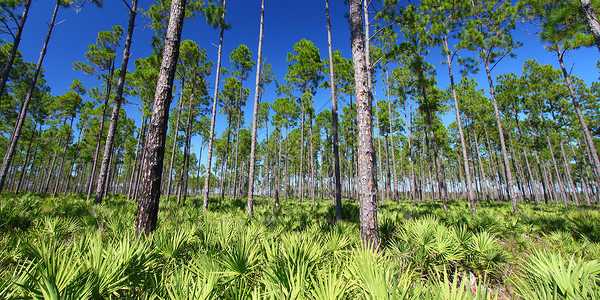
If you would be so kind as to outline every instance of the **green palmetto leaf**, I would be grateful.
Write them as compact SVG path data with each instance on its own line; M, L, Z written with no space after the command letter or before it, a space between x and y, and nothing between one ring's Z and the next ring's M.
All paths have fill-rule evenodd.
M40 240L33 244L27 244L27 251L32 258L31 262L36 266L32 268L23 268L22 271L26 273L30 284L25 284L19 283L18 285L27 291L33 298L56 299L83 299L91 296L91 285L89 281L89 277L81 261L81 254L69 245L58 246L54 241L47 242Z
M315 281L312 288L310 292L311 297L316 300L331 300L346 299L351 288L351 282L345 279L338 273L334 271L337 267L331 265L326 268L331 271L321 273L314 277Z
M176 231L172 231L162 230L154 237L154 241L159 252L163 256L168 259L181 259L193 238L194 229L185 227Z
M573 299L590 299L599 296L600 284L600 262L596 261L591 261L577 260L573 255L568 259L559 254L547 251L537 250L531 254L523 267L522 276L517 278L513 282L518 293L525 299L556 299L560 298Z
M213 291L218 279L216 274L211 272L202 276L188 269L184 268L181 269L177 268L166 280L166 290L170 299L178 300L191 299L200 299L198 300L210 299L213 295Z
M392 264L382 258L380 254L374 252L370 249L362 248L356 250L349 264L348 271L351 277L356 281L356 285L360 290L365 299L418 299L424 291L422 289L417 282L413 282L414 272L409 269L401 270L399 273L392 268Z

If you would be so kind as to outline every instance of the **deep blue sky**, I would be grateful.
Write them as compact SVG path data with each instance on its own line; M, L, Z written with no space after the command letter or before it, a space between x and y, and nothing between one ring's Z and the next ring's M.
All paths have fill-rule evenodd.
M88 45L95 42L98 31L109 30L114 25L120 25L126 30L128 18L123 0L106 0L102 9L88 3L78 11L71 8L60 8L56 22L61 22L54 30L44 64L46 79L55 96L66 92L71 81L76 78L83 79L88 88L99 84L79 71L73 71L73 61L84 60ZM271 64L278 80L283 82L287 66L286 57L288 52L292 52L294 43L304 38L313 41L319 49L322 59L327 57L327 38L324 0L285 1L266 0L263 57ZM226 18L233 28L225 32L222 67L229 68L229 53L240 44L246 44L253 53L253 60L256 60L260 14L260 0L228 0ZM37 61L55 1L47 0L36 0L32 5L19 49L27 61L33 62ZM551 64L557 68L556 58L548 53L534 36L526 34L535 30L521 25L513 34L525 45L515 51L517 58L503 60L494 71L494 76L509 72L520 73L525 60L536 57L541 64ZM208 58L216 63L218 36L218 30L206 25L204 16L198 15L196 19L187 21L183 30L183 39L191 39L207 50ZM332 25L334 51L340 49L344 57L350 58L349 27L344 15L349 10L342 0L330 0L330 14ZM584 79L588 84L599 79L595 64L600 56L594 47L571 52L565 60L568 69L572 67L572 74ZM151 54L150 42L153 32L149 27L149 20L139 14L136 22L129 70L133 71L133 61ZM439 87L444 88L448 85L446 65L439 65L442 58L438 50L432 49L428 60L436 66ZM318 90L314 105L317 112L331 107L330 90ZM244 85L252 90L245 109L246 125L251 123L254 92L254 73ZM124 108L139 127L142 120L136 106L129 105ZM270 84L262 101L272 102L276 97L274 84ZM486 91L487 81L484 73L473 76ZM217 115L217 135L226 125L224 116ZM139 6L145 9L155 2L140 0ZM118 52L117 62L120 66L122 47ZM209 78L210 85L214 84L214 75ZM384 92L378 92L379 97L383 97ZM193 143L198 145L200 141L195 139Z

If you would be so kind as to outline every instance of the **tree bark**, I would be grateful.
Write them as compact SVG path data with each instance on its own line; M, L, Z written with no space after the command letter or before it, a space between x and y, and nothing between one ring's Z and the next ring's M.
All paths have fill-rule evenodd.
M141 232L148 233L153 232L156 228L159 205L160 189L164 152L172 90L179 53L179 47L185 12L186 0L172 0L169 21L165 40L162 60L153 103L152 116L150 120L143 167L143 178L141 186L141 196L138 209L136 228L136 238Z
M377 181L375 171L375 154L373 142L372 96L368 83L370 76L366 58L365 39L363 32L363 19L361 13L361 0L350 0L349 3L351 35L351 46L354 64L354 77L357 109L358 133L359 189L361 238L364 245L371 248L376 249L379 245L380 240L378 230L377 213L378 209L377 190Z
M593 7L590 0L580 0L582 9L585 15L589 25L597 47L600 52L600 23Z

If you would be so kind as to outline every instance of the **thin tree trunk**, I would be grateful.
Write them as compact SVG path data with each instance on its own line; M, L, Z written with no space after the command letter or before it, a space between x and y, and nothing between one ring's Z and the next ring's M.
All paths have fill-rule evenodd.
M177 203L181 204L185 204L187 196L188 183L189 175L189 156L191 144L192 126L192 114L193 116L192 107L192 99L194 99L194 94L192 91L190 98L188 108L188 118L186 124L186 136L184 148L183 165L184 163L183 170L180 175L177 196ZM181 202L181 198L183 195L183 202Z
M61 1L57 0L54 8L52 17L39 58L37 63L35 72L27 91L27 93L20 110L18 118L11 136L10 141L4 156L2 164L0 168L0 191L2 191L4 186L5 180L13 157L16 151L22 129L28 109L29 104L33 96L34 91L37 85L38 79L42 68L42 64L44 59L51 34L55 24L56 17Z
M54 153L51 163L49 172L48 172L46 180L42 190L43 193L46 194L49 186L52 175L54 173L54 169L57 153L58 151L55 150ZM59 141L59 148L62 143L62 137Z
M129 201L134 190L135 186L136 174L137 174L140 157L143 149L141 149L143 141L144 129L146 124L147 118L144 117L142 120L142 123L140 127L139 132L137 139L136 150L134 160L132 165L132 169L127 195L127 201Z
M143 169L143 178L141 188L141 196L137 215L136 232L136 238L142 231L148 233L153 232L156 228L159 204L161 178L163 165L164 152L172 90L179 53L179 47L185 12L186 0L172 0L170 14L160 71L153 103L152 115L149 127Z
M381 125L379 117L379 110L377 98L376 93L376 88L373 88L373 94L375 106L376 122L378 131L377 138L377 156L378 176L376 178L380 177L383 182L384 187L381 191L381 196L382 204L385 204L385 185L386 187L385 181L384 174L382 170L383 161L382 157L381 140Z
M173 167L175 160L178 138L179 126L183 104L184 86L183 82L180 89L180 98L179 96L177 115L174 131L173 143L171 151L170 163L169 165L167 181L165 192L166 195L164 200L168 202L171 194L172 180L172 175Z
M257 59L256 81L255 88L255 93L253 114L252 133L251 148L250 155L249 178L248 188L247 211L248 215L252 217L253 215L253 209L254 203L253 199L254 183L255 169L256 151L258 120L259 96L260 90L259 90L262 54L263 31L264 23L264 14L265 0L262 0L261 7L261 17L259 33L259 41Z
M69 142L68 140L70 136L70 133L69 133L62 150L62 153L57 175L55 181L52 197L56 197L58 192L59 186L62 176L64 164L66 157L66 152ZM72 128L73 120L75 118L71 118L70 126L69 129L71 129Z
M315 206L315 159L316 155L314 151L313 131L312 118L313 120L312 112L313 111L309 112L309 122L310 126L309 130L310 138L310 147L311 179L311 194L310 192L311 197L312 205Z
M211 123L210 127L208 149L206 169L205 179L203 193L203 211L206 211L208 208L208 204L209 198L208 198L210 186L210 178L211 170L213 149L214 131L215 124L216 118L216 112L218 100L218 93L220 81L220 73L222 52L223 38L225 26L224 22L226 9L226 0L222 0L223 14L221 15L220 34L217 59L216 72L215 87L213 97L213 105L211 115Z
M123 101L123 94L128 62L130 57L130 50L132 37L135 24L135 20L137 13L137 4L138 0L132 0L132 4L129 8L129 17L128 30L126 38L121 67L117 83L117 92L115 98L106 140L104 152L99 174L94 202L95 205L101 204L104 194L104 190L107 183L107 178L109 165L108 164L111 160L118 127L119 112Z
M454 103L456 118L456 122L458 126L458 130L461 144L462 155L462 159L464 168L466 183L466 187L467 199L470 204L472 213L476 213L475 198L472 186L472 180L470 172L467 152L463 129L460 111L456 89L454 81L452 66L452 60L453 60L450 56L448 40L446 33L444 36L444 46L446 50L446 61L448 66L451 90Z
M565 140L561 140L560 142L561 154L563 159L564 169L567 178L566 178L569 184L571 189L572 197L576 206L579 207L580 205L579 201L578 192L572 177L571 174L571 169L567 159L563 144Z
M37 130L34 129L34 133L32 133L31 139L30 139L25 159L16 189L15 190L15 194L19 192L21 190L24 177L25 174L29 165L29 158L30 156L32 143L34 139L37 135ZM34 154L37 150L39 142L40 139L36 139L36 146L34 152ZM34 160L32 160L32 164L35 159L35 154L34 156ZM41 130L41 123L40 125L40 132ZM36 125L35 129L36 127L37 129L37 123Z
M239 180L238 182L239 167L238 163L239 161L239 155L240 133L240 128L242 121L243 116L240 108L238 112L238 119L236 131L236 143L234 171L233 186L232 190L231 190L234 198L237 198L238 192L238 186ZM240 89L242 88L241 84L241 80L240 83ZM241 98L241 91L240 93L240 100Z
M338 121L338 106L336 92L335 78L333 56L331 31L331 27L329 13L329 1L325 0L325 4L327 21L328 43L330 80L332 103L332 134L333 142L334 176L335 194L334 199L336 207L336 221L340 221L342 219L341 186L340 160L339 155Z
M97 138L92 167L89 177L86 189L87 191L86 201L89 201L92 191L92 185L93 185L96 173L97 164L99 157L101 145L102 135L104 130L104 126L106 117L106 113L112 89L112 79L114 67L114 61L113 61L109 70L106 85L106 92L103 109L102 117L100 123L100 129Z
M393 179L392 188L395 202L399 204L399 197L398 184L399 186L397 171L395 149L395 145L393 135L394 134L393 127L393 118L392 105L390 97L391 93L390 88L389 76L389 72L387 68L387 63L386 65L386 80L388 107L389 134L391 148L393 168L392 167L393 173Z
M514 194L513 185L513 178L508 156L507 149L505 143L504 134L497 102L496 97L495 91L492 80L491 73L488 63L487 58L484 62L489 85L490 89L490 93L493 103L496 121L499 133L499 136L503 158L503 165L505 170L507 190L509 199L512 201L513 211L517 215L519 212L518 207L517 200Z

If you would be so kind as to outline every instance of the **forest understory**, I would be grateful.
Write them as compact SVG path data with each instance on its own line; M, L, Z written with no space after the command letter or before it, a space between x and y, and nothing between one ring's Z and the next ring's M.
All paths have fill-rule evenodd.
M301 203L292 198L281 202L279 209L274 210L273 198L256 197L254 218L247 216L245 199L210 197L210 210L203 213L201 205L180 205L173 199L161 202L156 233L134 237L137 203L126 201L124 196L110 196L99 206L85 200L85 194L70 194L55 198L37 194L15 195L4 191L0 198L0 299L112 299L117 298L140 299L600 299L600 213L597 206L564 208L559 205L519 204L520 214L515 215L509 202L479 203L477 213L472 214L467 201L448 201L448 210L444 211L441 204L424 201L414 206L410 200L382 204L378 216L381 244L375 252L361 246L359 230L359 206L357 200L343 199L343 221L335 222L335 208L330 199L318 198L314 206L308 201Z

